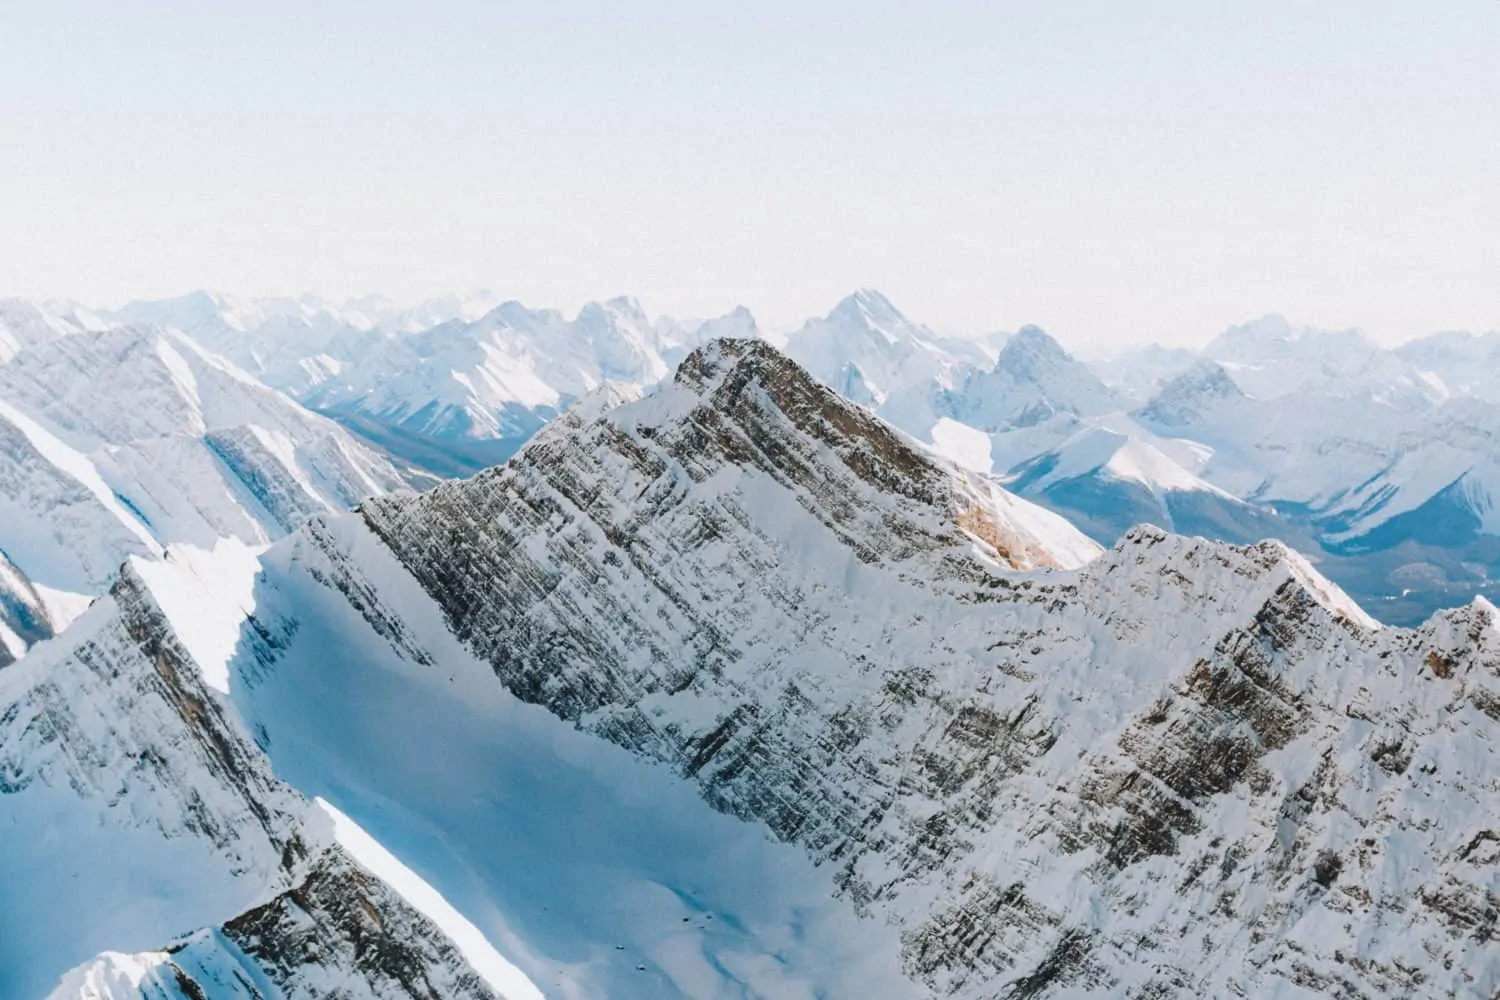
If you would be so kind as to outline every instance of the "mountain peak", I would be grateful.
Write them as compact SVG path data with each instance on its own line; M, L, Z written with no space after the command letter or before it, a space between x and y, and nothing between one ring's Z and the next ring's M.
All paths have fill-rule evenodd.
M862 326L886 329L907 324L908 320L884 294L872 288L862 288L841 300L828 315L828 321L840 320Z
M1158 391L1138 412L1141 417L1151 423L1167 426L1183 426L1199 420L1208 409L1227 401L1246 399L1246 395L1222 365L1205 358L1196 362L1187 369L1164 383Z
M679 366L674 376L674 382L702 394L710 391L730 372L743 364L772 365L790 360L765 341L751 338L735 338L725 337L715 339L690 352Z
M649 327L649 321L641 305L633 296L617 296L601 302L593 300L583 306L578 316L578 323L592 326L596 324L613 325L616 317L622 317L634 325L642 329Z
M1203 353L1208 357L1244 361L1252 361L1303 355L1348 352L1369 353L1381 350L1359 329L1329 330L1293 324L1280 313L1268 313L1262 317L1229 327L1206 347Z
M1289 583L1322 608L1330 617L1371 633L1384 628L1340 588L1320 573L1306 557L1281 541L1270 539L1249 545L1239 546L1171 533L1154 525L1142 524L1128 530L1104 558L1117 564L1146 563L1168 567L1180 567L1187 577L1197 577L1199 586L1214 587L1213 575L1222 568L1242 578L1270 573L1269 579L1280 579L1283 587ZM1209 570L1207 564L1217 564L1217 568Z
M1161 395L1182 397L1189 395L1197 397L1207 396L1213 398L1236 398L1244 395L1228 371L1220 364L1210 359L1204 358L1195 362L1188 368L1162 385Z
M704 320L699 324L693 334L694 341L700 344L715 339L759 339L759 327L754 315L747 307L740 305L724 315Z
M971 372L964 386L957 418L981 430L994 431L1045 422L1060 413L1090 416L1109 412L1118 405L1113 393L1088 366L1070 356L1056 340L1038 327L1028 325L1007 339L992 370Z
M1025 365L1029 366L1045 359L1057 362L1073 361L1072 357L1057 340L1038 326L1029 324L1024 326L1008 339L1000 352L998 366L1012 369Z

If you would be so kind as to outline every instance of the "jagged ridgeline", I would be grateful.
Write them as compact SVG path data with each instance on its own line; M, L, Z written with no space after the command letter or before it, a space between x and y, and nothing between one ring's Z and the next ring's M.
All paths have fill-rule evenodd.
M0 996L69 998L556 997L1491 997L1500 987L1496 726L1500 726L1500 632L1487 602L1439 614L1417 629L1382 628L1296 554L1274 542L1240 548L1138 527L1105 552L1064 521L930 454L760 341L718 340L689 354L668 386L644 399L605 387L543 430L505 466L424 493L376 497L351 515L320 515L263 552L232 546L130 563L111 595L0 676L0 885Z

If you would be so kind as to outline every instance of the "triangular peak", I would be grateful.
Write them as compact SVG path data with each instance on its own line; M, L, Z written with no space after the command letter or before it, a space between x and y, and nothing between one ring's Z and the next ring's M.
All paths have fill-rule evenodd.
M828 321L842 320L859 324L884 327L909 323L906 318L884 294L872 288L862 288L847 296L836 305L827 316Z

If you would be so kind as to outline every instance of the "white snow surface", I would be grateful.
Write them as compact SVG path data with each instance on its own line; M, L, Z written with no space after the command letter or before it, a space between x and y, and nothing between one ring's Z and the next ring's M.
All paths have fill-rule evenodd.
M947 417L941 417L929 431L933 449L939 454L964 467L983 474L992 473L991 440L984 432Z
M141 328L78 329L64 335L30 341L0 367L0 436L8 439L0 473L0 549L47 600L54 625L65 624L79 603L101 594L123 561L136 556L160 557L166 545L180 542L209 548L225 537L254 546L283 535L310 513L346 509L363 498L405 485L396 469L331 421L313 414L177 333Z
M1204 480L1167 455L1167 449L1182 451L1171 442L1163 442L1123 417L1115 421L1103 421L1079 432L1055 450L1056 462L1049 472L1033 484L1039 489L1051 484L1097 472L1118 479L1137 482L1156 494L1172 491L1198 491L1211 493L1226 499L1234 499L1229 494Z
M211 551L184 545L169 547L164 561L133 560L132 568L146 583L157 603L173 623L174 630L200 669L205 683L222 694L229 694L230 666L237 650L245 617L255 611L254 583L263 547L250 547L235 539L221 539Z

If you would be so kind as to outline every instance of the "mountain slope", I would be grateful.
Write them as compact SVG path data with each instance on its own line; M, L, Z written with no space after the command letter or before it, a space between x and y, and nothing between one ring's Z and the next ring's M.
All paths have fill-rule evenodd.
M1014 468L1006 478L1006 488L1064 514L1096 540L1110 545L1136 524L1153 523L1182 534L1201 535L1243 544L1275 536L1291 541L1293 526L1270 509L1250 505L1203 480L1181 462L1204 459L1187 442L1159 440L1124 422L1112 426L1107 422L1088 427L1058 447Z
M109 325L107 321L89 310L73 303L40 303L14 299L0 300L0 363L4 363L26 348L79 332L103 330Z
M1203 348L1203 355L1228 369L1238 384L1253 396L1268 399L1307 394L1338 397L1369 396L1400 408L1423 409L1445 400L1447 391L1395 352L1382 349L1358 330L1326 331L1293 325L1280 315L1272 314L1230 328Z
M950 386L956 370L992 361L993 355L982 343L937 336L933 331L908 319L884 295L873 289L862 289L841 300L826 317L811 319L786 339L785 352L825 384L858 403L876 408L911 405L904 397L928 395L934 389Z
M245 299L207 291L198 291L174 299L134 302L105 315L116 325L166 326L186 334L213 354L225 358L269 386L299 398L326 381L337 377L348 365L392 336L416 333L453 321L474 321L501 303L487 291L445 296L402 307L377 295L338 304L313 296Z
M1399 388L1369 388L1342 396L1310 389L1295 402L1246 396L1230 371L1206 360L1164 385L1156 397L1132 415L1139 424L1164 436L1192 438L1211 453L1199 475L1233 495L1276 508L1281 522L1266 533L1323 550L1330 571L1393 621L1417 622L1437 608L1491 588L1500 568L1500 537L1492 512L1496 491L1491 442L1500 430L1500 409L1474 396L1403 404ZM1335 375L1329 392L1341 391Z
M1446 391L1455 395L1468 395L1500 403L1500 332L1493 331L1483 334L1449 331L1412 341L1396 349L1395 353L1424 372L1436 376Z
M285 534L311 513L347 509L367 496L405 485L390 464L359 444L333 422L310 413L179 335L152 329L116 328L97 332L79 331L29 346L0 368L0 514L0 551L20 581L6 589L34 606L33 633L39 638L64 625L91 598L104 592L120 563L128 557L160 555L164 544L183 541L207 547L223 536L258 545ZM19 634L14 616L6 617L12 632Z
M440 475L467 474L505 461L544 424L607 380L639 386L650 386L669 374L668 359L677 359L718 331L756 332L753 318L743 309L687 330L665 319L653 324L633 299L621 298L586 305L572 321L553 310L531 310L510 301L474 321L446 323L420 333L386 338L376 348L348 361L336 376L301 397L312 407L331 415L398 454Z

